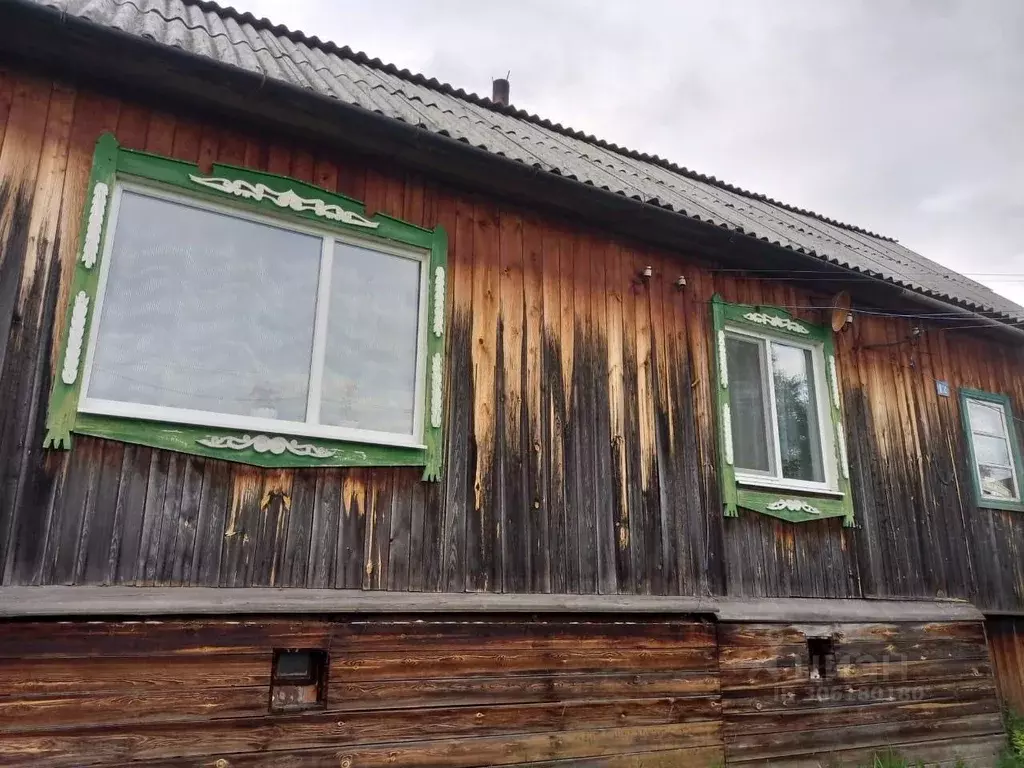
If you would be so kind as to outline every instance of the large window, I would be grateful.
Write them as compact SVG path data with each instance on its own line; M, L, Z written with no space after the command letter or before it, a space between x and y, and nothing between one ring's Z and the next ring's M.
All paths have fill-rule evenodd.
M842 516L847 524L853 523L846 444L841 415L841 397L830 328L801 321L779 308L729 304L716 297L713 302L720 446L720 480L725 513L733 517L741 507L795 522Z
M118 186L112 206L113 234L101 277L81 405L84 412L412 446L420 440L422 392L418 391L421 340L425 333L423 252L388 250L166 195L140 188Z
M1004 396L975 390L961 389L960 396L965 430L968 441L976 500L980 506L1015 509L1022 507L1020 458L1009 400Z
M366 219L359 203L297 180L218 165L207 175L193 165L123 149L107 134L97 144L83 224L82 244L71 291L61 363L51 396L46 446L67 449L74 432L265 466L423 466L426 479L439 478L443 395L443 351L446 237L440 227L429 230L385 216Z

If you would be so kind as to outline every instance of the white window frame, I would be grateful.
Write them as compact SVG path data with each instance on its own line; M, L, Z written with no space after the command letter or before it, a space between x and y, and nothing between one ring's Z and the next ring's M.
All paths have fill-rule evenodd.
M284 434L408 448L424 449L425 376L427 349L430 251L359 237L294 222L289 219L175 192L134 181L118 180L114 187L107 226L109 234L104 243L93 319L90 329L78 410L82 413L220 428ZM311 368L305 422L300 422L91 398L88 394L94 354L103 318L103 307L122 196L126 191L191 207L321 238L322 242L318 279ZM344 243L415 261L420 265L420 287L414 394L413 429L410 433L397 433L317 424L327 340L326 336L329 307L330 281L336 243Z
M966 409L966 415L971 443L973 469L979 497L987 501L1011 503L1018 503L1022 501L1020 484L1018 476L1010 428L1006 418L1006 409L1003 404L965 394L964 398L968 405ZM980 469L983 464L987 466L1010 470L1016 492L1015 497L1007 498L985 495ZM1005 442L1010 464L1006 466L985 462L981 462L978 458L978 450L975 440L975 435L1000 438ZM970 410L970 404L992 409L998 413L1003 434L995 434L975 427Z
M824 344L803 341L786 336L759 332L737 324L725 323L724 330L726 337L746 337L760 342L759 347L763 391L767 400L764 405L768 412L767 424L770 455L771 474L741 468L734 465L736 483L744 486L763 487L782 490L805 491L842 497L843 493L839 489L839 471L835 445L835 427L833 423L826 372ZM773 342L811 351L811 364L818 420L822 464L825 480L821 482L784 478L781 474L781 451L774 380L771 370L770 346Z

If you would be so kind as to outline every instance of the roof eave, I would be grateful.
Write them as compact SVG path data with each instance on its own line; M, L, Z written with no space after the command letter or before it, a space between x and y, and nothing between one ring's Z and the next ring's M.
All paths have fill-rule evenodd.
M820 255L799 251L675 211L523 163L423 128L236 67L98 24L25 0L11 0L0 5L0 55L60 77L124 89L144 101L176 102L181 111L196 111L197 107L230 121L245 120L249 125L311 141L343 145L362 154L426 172L455 185L488 192L518 203L538 206L622 235L669 249L698 245L715 252L715 260L756 268L754 261L742 257L752 247L772 249L775 268L814 268L831 275L841 284L844 275L856 274L862 287L864 273L845 268ZM934 298L883 277L871 276L876 300L878 287L885 286L888 298L963 313L958 323L968 319L1021 343L1024 330L980 314L960 304ZM109 62L115 58L130 65L113 68Z

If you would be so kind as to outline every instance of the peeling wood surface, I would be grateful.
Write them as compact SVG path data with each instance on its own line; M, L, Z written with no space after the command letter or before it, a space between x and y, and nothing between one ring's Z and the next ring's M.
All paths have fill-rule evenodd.
M986 625L988 642L1001 699L1007 707L1017 712L1024 712L1024 620L1010 617L990 618Z
M10 766L81 766L131 762L138 765L211 765L508 766L575 765L711 767L722 762L721 710L712 625L693 621L574 621L354 620L346 622L259 620L242 621L128 622L61 624L33 623L0 625L0 760ZM329 653L329 676L322 709L292 714L269 713L270 672L274 648L319 648Z
M802 307L827 306L829 297L785 284L715 270L714 255L685 249L671 254L434 182L397 167L265 136L3 69L0 76L0 395L0 584L286 587L422 592L526 592L749 597L957 597L989 610L1024 611L1024 515L974 508L957 399L937 396L934 381L1007 393L1024 417L1024 362L1019 349L930 326L911 344L911 320L861 316L836 341L858 527L845 530L837 519L796 526L750 512L724 521L718 499L708 304L716 291L728 300ZM102 130L113 130L122 144L201 163L226 162L297 176L365 201L368 207L426 226L445 225L451 243L446 348L445 472L441 485L422 485L412 470L335 469L276 472L80 437L71 452L42 451L42 423L62 325L92 147ZM811 323L825 319L817 309L797 309ZM688 279L683 291L673 285L680 273ZM638 276L650 264L651 280Z

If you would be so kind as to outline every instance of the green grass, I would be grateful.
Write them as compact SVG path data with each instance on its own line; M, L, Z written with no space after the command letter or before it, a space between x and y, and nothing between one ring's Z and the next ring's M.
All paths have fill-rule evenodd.
M998 768L1024 768L1024 714L1007 710L1004 715L1005 726L1007 731L1008 743L998 763Z

